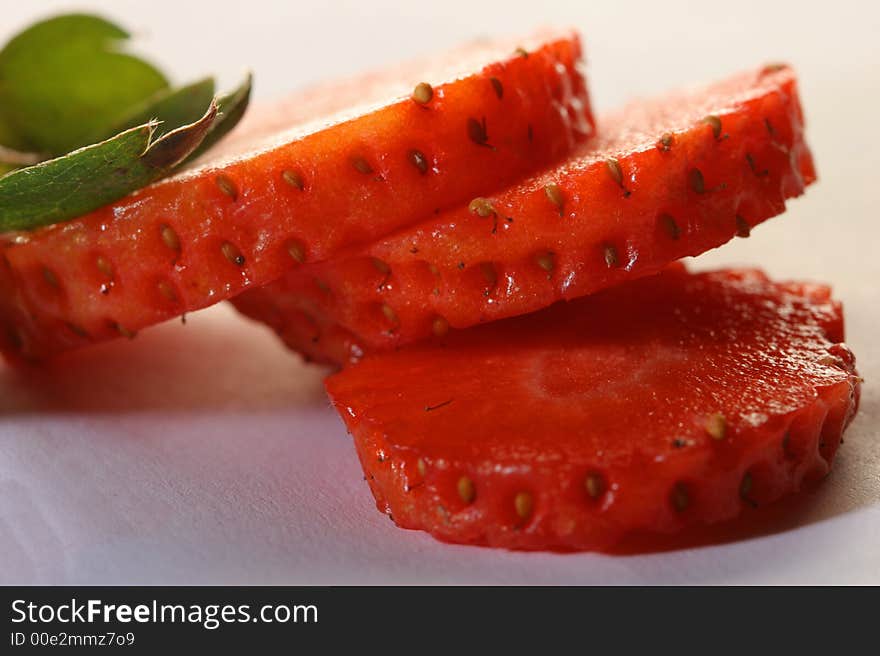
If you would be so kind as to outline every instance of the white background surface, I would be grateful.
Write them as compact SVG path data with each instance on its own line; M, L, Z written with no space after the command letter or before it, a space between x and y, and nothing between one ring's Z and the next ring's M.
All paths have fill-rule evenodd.
M181 80L220 70L230 82L246 66L257 71L257 99L267 99L307 82L446 47L480 34L517 34L540 24L575 25L585 33L595 105L602 110L635 95L708 79L769 60L789 60L800 70L809 134L822 179L783 216L757 229L750 240L742 240L699 259L697 265L760 264L775 275L831 281L847 307L848 335L866 382L861 413L851 428L831 476L817 492L757 517L754 527L725 530L725 542L639 556L519 554L443 545L420 533L399 530L375 510L346 433L322 395L321 370L304 367L265 330L221 306L143 333L133 342L118 342L80 353L46 370L22 375L0 365L0 583L880 583L880 292L880 213L878 209L880 67L878 14L875 2L644 2L529 2L309 2L145 1L2 2L2 40L37 16L64 8L98 8L138 33L142 51L152 53Z

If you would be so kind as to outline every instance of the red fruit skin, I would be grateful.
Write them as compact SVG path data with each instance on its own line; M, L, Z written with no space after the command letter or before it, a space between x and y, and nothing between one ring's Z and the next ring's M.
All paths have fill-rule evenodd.
M310 262L326 258L342 248L420 220L432 212L468 201L475 194L497 189L564 156L594 131L582 66L579 37L570 33L549 33L526 39L527 58L515 53L516 42L475 45L440 59L322 87L265 110L256 109L216 152L198 168L167 179L79 219L35 231L0 236L0 340L8 354L35 360L67 349L118 336L209 305L275 279L303 259ZM409 96L422 81L433 84L432 100L422 105Z
M691 275L676 266L656 276L637 280L545 311L452 334L440 345L415 345L396 352L372 355L326 380L329 394L352 435L377 506L401 527L424 530L444 541L517 549L607 550L627 535L673 533L687 527L726 520L822 479L828 472L844 430L857 410L860 388L852 354L844 344L842 308L824 285L772 282L759 271L724 271ZM708 427L716 412L726 418L726 432L717 440ZM458 492L463 475L472 481L470 502Z
M235 302L244 311L276 305L324 317L349 330L360 351L391 349L432 336L437 325L461 328L541 309L558 300L576 298L636 277L655 273L672 261L717 247L785 209L785 199L799 195L817 177L803 133L803 118L792 69L772 67L745 73L703 89L638 103L602 120L598 138L565 163L487 198L496 214L481 218L465 205L334 259L293 271L266 288L250 292ZM562 206L548 196L547 185L556 185ZM702 194L694 178L696 169L702 173ZM287 334L290 347L301 349ZM614 179L614 161L621 176Z

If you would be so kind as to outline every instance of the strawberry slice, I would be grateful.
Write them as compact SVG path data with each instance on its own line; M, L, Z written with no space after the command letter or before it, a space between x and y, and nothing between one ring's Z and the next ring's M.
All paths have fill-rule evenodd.
M671 261L716 247L737 235L746 236L754 225L785 210L785 199L799 195L815 177L811 155L803 139L803 123L794 74L789 68L774 66L741 74L712 86L633 105L600 121L600 137L564 164L495 195L489 195L332 260L293 271L275 284L240 297L239 308L259 319L269 310L292 346L299 347L283 320L284 314L322 316L352 332L359 351L392 348L446 331L540 309L558 300L575 298L638 276L655 273Z
M322 87L262 111L257 108L213 158L196 169L168 179L77 220L28 233L0 237L0 339L7 350L31 359L114 336L133 334L137 329L211 304L275 279L297 263L325 258L347 245L380 236L515 180L563 156L594 131L581 67L579 37L565 33L539 35L521 42L482 44L449 54L440 59Z
M691 525L724 521L752 506L771 502L825 476L857 405L860 389L852 354L843 343L842 309L824 285L774 282L758 271L722 271L695 275L678 267L537 313L449 335L445 347L427 344L373 356L327 379L327 389L351 433L379 509L390 514L399 526L425 530L441 540L519 549L607 549L627 534L677 531Z
M238 310L245 315L266 324L275 331L286 345L303 357L307 361L336 366L359 361L365 353L362 340L315 308L303 306L303 297L293 294L279 293L273 290L266 294L261 287L239 296L233 301Z

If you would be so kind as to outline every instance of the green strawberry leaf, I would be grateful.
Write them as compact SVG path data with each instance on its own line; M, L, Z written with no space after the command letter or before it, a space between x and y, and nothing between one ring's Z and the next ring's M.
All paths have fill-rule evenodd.
M161 123L156 137L184 125L196 122L201 117L215 96L215 84L213 78L206 78L182 87L164 89L146 101L129 110L109 128L106 126L100 131L91 136L90 143L96 143L107 139L128 129L154 121Z
M0 145L14 143L15 139L15 135L13 130L3 116L2 112L2 108L0 108Z
M216 99L214 79L206 78L180 88L170 88L163 74L149 64L121 51L129 35L121 28L97 16L71 14L45 20L16 35L0 52L0 231L26 230L75 218L114 201L165 176L204 153L236 125L248 107L252 84L250 73L237 89Z
M124 114L169 86L165 76L152 65L123 51L129 35L125 30L99 17L80 14L68 14L39 22L16 36L0 52L0 132L5 146L23 151L60 155L91 143L90 137L112 125Z
M166 133L158 139L154 139L158 124L151 122L128 130L106 141L77 150L67 155L6 174L0 180L0 231L26 230L75 218L116 200L165 176L198 148L217 121L219 105L213 100L206 113L197 121Z
M217 101L220 113L218 119L211 128L208 134L199 146L187 159L185 163L195 160L213 146L236 126L246 112L249 102L253 84L253 77L250 71L240 86L231 92L219 97Z
M21 152L3 145L16 142L14 134L8 124L4 122L2 114L2 109L0 109L0 176L14 169L34 164L40 162L42 158L39 154Z

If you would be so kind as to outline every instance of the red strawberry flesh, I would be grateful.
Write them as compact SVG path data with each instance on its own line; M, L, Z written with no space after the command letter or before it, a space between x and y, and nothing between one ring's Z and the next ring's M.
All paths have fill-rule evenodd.
M327 380L328 391L352 434L377 505L402 527L425 530L441 540L519 549L607 549L631 533L669 533L694 525L728 520L754 505L769 503L825 476L858 403L860 388L852 354L843 344L843 313L825 285L772 282L759 271L723 271L692 275L679 267L538 313L451 334L442 346L427 344L369 357Z
M428 337L449 327L462 328L543 308L558 300L575 298L663 268L669 262L722 245L736 235L746 236L753 226L784 211L786 199L798 195L816 178L811 156L803 136L803 119L793 71L784 67L766 67L702 88L634 104L599 121L600 135L564 164L493 195L489 195L333 259L290 272L280 281L237 298L238 308L259 319L270 313L291 347L306 351L285 327L284 316L320 316L350 331L355 348L346 356L373 349L388 349Z
M0 339L6 351L27 358L37 358L111 337L131 334L141 328L214 303L275 279L298 262L320 260L351 244L378 237L423 218L434 211L467 202L472 195L503 186L567 154L593 130L586 87L581 72L579 39L570 33L550 33L523 40L528 56L516 52L517 42L483 44L448 54L444 58L319 88L263 111L257 109L214 155L197 168L165 180L79 219L31 232L0 236ZM430 95L423 86L413 99L414 89L423 82L432 85Z

